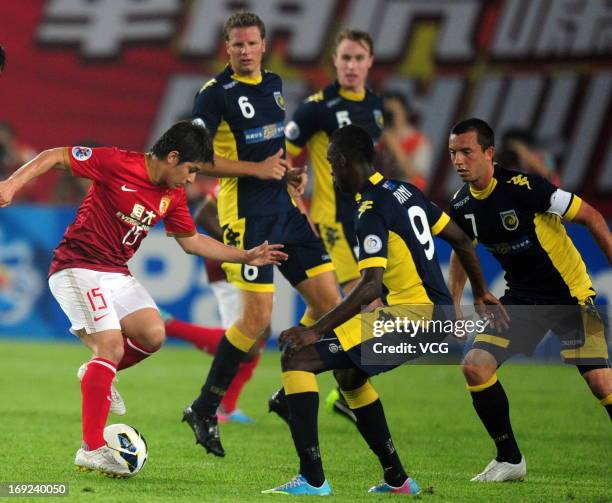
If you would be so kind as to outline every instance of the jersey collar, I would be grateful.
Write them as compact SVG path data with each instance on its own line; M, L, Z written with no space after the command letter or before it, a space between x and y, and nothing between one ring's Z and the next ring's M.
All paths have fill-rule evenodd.
M483 200L490 196L497 184L497 179L494 177L492 177L487 187L481 190L475 189L471 184L469 189L472 196L476 199Z
M247 84L253 85L257 85L261 83L263 79L263 72L259 74L259 75L255 77L245 76L241 76L235 73L232 68L228 65L229 69L231 73L231 79Z
M357 102L365 100L366 92L365 88L362 92L357 93L357 92L350 91L342 87L338 83L338 94L343 98L347 100Z
M368 178L368 180L372 185L376 185L380 183L384 178L384 177L380 172L376 171ZM355 195L355 199L358 203L360 201L362 197L361 193L356 193Z

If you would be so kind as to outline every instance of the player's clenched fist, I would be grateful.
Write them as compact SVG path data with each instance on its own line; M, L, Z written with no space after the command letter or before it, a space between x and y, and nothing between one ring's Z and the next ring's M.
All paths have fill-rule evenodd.
M7 206L11 203L15 193L15 188L13 184L6 180L4 181L0 181L0 207L4 207Z

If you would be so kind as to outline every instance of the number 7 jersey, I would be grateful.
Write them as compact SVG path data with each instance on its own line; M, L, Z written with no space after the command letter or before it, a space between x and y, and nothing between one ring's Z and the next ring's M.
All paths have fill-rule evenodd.
M384 293L383 297L387 305L410 304L422 304L451 305L452 301L441 271L432 236L441 232L450 220L450 217L434 204L425 198L418 188L408 183L386 179L377 171L370 179L365 190L357 196L358 204L356 230L359 246L359 268L380 267L385 269L383 276Z

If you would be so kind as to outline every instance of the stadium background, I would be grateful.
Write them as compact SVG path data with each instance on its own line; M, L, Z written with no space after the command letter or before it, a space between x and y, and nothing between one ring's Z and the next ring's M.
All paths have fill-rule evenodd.
M612 5L598 0L564 1L534 0L410 0L264 0L245 2L218 0L141 0L137 1L29 0L3 3L0 19L0 43L8 52L7 68L0 78L0 120L11 124L19 141L35 150L90 141L137 150L147 149L162 130L190 110L193 96L205 80L217 73L225 63L220 27L233 8L246 7L260 14L268 26L268 54L265 67L282 75L289 117L299 100L334 77L329 57L335 33L344 25L366 29L373 35L377 60L369 82L376 91L392 89L405 93L420 118L420 127L432 142L433 155L430 195L443 207L459 182L445 154L449 126L459 118L476 115L489 121L498 134L511 127L528 128L556 158L562 187L577 192L612 219L612 92ZM0 265L10 280L0 288L0 336L68 338L67 321L46 289L46 274L51 252L74 213L74 205L49 205L56 177L50 174L24 201L0 212ZM215 303L206 284L201 261L183 254L174 242L154 230L129 266L162 306L170 309L176 316L208 325L216 324ZM569 225L569 231L582 252L600 294L598 302L607 304L612 298L612 274L604 257L586 231ZM280 283L273 323L275 333L294 323L300 311L300 302L284 282ZM503 279L491 258L482 254L486 275L497 293L503 291ZM448 248L438 244L443 264L448 262Z

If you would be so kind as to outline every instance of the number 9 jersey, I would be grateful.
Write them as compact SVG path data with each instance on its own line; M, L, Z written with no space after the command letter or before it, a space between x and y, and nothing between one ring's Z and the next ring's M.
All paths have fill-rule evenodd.
M363 193L357 196L358 204L356 230L359 246L359 270L371 267L381 267L385 269L383 276L383 299L387 305L410 304L421 304L452 305L451 297L443 277L435 250L433 236L441 232L450 220L450 217L434 204L425 198L418 188L408 183L386 179L377 172L369 178L369 183Z
M204 85L195 98L192 117L202 120L212 136L215 155L231 160L260 162L285 148L284 123L285 115L285 104L282 92L282 82L279 76L265 71L259 78L243 77L235 74L229 65L225 70ZM220 224L224 226L245 217L267 216L287 212L293 205L287 191L286 180L265 180L247 176L243 177L222 178L218 201Z

